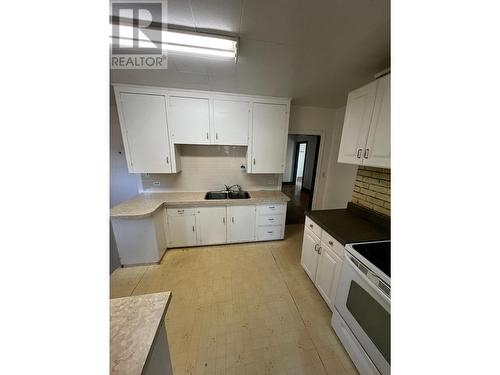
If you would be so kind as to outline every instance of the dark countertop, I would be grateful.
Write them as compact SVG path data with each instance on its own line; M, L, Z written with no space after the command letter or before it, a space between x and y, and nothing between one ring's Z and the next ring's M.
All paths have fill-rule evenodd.
M306 211L306 215L343 245L349 243L369 241L385 240L390 239L390 218L374 212L349 202L348 207L344 209L320 210Z

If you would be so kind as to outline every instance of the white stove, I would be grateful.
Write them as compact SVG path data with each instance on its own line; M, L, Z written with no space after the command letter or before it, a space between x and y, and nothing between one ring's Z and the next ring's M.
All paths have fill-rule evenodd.
M334 306L332 326L361 375L370 374L379 374L386 375L390 374L390 241L376 241L360 243L347 244Z

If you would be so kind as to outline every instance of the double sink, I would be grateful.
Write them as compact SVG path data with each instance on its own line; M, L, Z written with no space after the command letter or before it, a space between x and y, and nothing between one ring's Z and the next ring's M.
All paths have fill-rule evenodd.
M247 191L210 191L211 192L207 192L204 199L209 200L231 199L247 199L251 197Z

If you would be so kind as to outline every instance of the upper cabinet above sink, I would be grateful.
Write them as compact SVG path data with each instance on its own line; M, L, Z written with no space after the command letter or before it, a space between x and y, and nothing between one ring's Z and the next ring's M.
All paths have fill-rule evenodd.
M349 93L347 103L338 160L339 163L345 163L385 168L390 168L390 73L364 86Z
M130 173L176 173L181 171L178 145L182 144L247 146L247 173L283 173L288 129L290 98L261 97L203 91L116 84L114 88L123 140Z

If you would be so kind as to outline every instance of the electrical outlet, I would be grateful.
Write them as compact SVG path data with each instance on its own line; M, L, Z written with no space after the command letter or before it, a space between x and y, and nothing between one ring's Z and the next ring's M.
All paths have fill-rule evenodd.
M160 186L160 181L154 181L153 184L153 186Z

